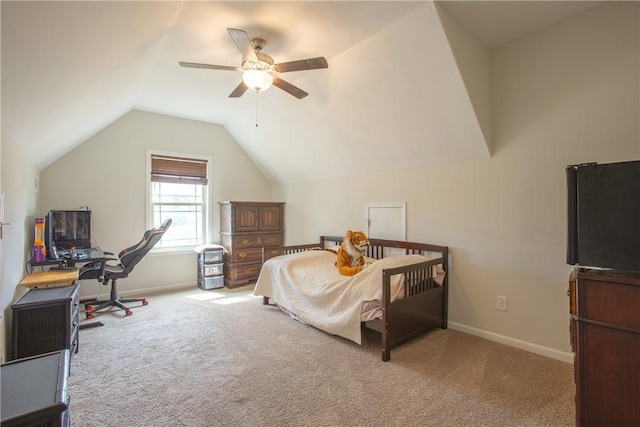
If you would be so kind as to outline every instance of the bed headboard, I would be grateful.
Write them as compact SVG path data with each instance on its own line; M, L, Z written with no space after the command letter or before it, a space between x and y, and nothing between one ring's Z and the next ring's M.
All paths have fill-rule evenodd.
M429 255L429 253L439 253L443 260L443 269L447 272L448 256L448 247L430 244L382 239L369 239L370 245L367 249L366 256L375 259L380 259L393 254L389 249L400 249L405 254L412 254ZM300 252L314 248L320 247L324 248L339 245L343 242L344 236L320 236L320 240L319 244L310 244L290 246L272 247L262 247L262 258L263 262L272 257ZM398 254L397 250L394 254Z
M446 266L448 255L448 247L444 246L429 244L403 241L380 239L369 239L370 245L367 250L366 256L376 259L384 258L387 254L386 248L390 248L403 249L405 254L418 254L425 255L430 252L436 252L441 253ZM320 236L320 246L325 248L327 244L334 243L339 246L342 242L345 236Z

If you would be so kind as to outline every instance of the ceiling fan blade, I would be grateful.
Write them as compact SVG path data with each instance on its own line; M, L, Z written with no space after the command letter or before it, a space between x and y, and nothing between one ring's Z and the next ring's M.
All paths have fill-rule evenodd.
M232 39L242 54L244 60L258 61L258 58L252 45L249 37L245 31L237 29L231 28L227 28L228 31Z
M283 73L286 72L309 70L315 69L328 68L328 63L324 57L317 57L313 58L288 62L277 64L275 65L277 72Z
M245 93L248 88L248 86L243 82L245 81L241 81L240 83L233 91L229 96L231 98L236 98L240 97Z
M281 89L299 99L301 99L309 95L308 93L295 86L288 82L278 77L274 77L273 81L273 85Z
M179 62L179 65L183 67L192 68L200 68L205 69L222 70L235 71L239 71L238 67L225 66L217 65L206 64L186 62Z

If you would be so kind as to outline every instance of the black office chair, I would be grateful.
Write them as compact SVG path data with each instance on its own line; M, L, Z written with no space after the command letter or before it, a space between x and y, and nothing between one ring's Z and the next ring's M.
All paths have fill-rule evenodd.
M111 281L110 300L94 300L84 302L85 306L86 318L90 319L94 318L94 312L101 310L105 308L115 306L124 310L127 316L134 314L126 304L132 302L140 302L144 305L148 305L147 299L142 297L130 298L119 298L117 292L117 280L121 278L125 278L134 268L139 261L147 254L162 237L171 224L172 220L168 218L160 227L148 230L144 234L141 241L134 245L123 250L119 253L118 258L108 257L103 260L87 264L80 269L79 275L79 279L96 279L107 287ZM113 261L119 259L119 264L109 264L108 261ZM110 256L114 253L104 252Z

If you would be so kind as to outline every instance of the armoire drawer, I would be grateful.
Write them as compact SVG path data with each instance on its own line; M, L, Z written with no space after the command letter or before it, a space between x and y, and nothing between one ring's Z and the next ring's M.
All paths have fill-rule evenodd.
M282 233L270 233L268 234L246 235L238 235L234 236L234 246L235 250L240 250L248 248L260 248L264 246L281 246L283 241Z
M235 251L229 255L227 261L234 263L242 262L243 263L248 262L261 261L262 257L262 248L249 248L247 249L240 249Z
M261 262L258 263L236 265L226 264L227 269L225 272L225 277L230 280L235 281L235 280L254 279L258 277L262 265Z

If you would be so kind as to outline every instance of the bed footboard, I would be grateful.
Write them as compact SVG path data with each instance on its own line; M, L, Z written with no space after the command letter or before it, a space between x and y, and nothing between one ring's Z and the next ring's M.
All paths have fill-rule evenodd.
M366 326L381 333L382 343L382 361L390 361L390 353L392 349L436 326L446 328L446 310L444 305L446 286L446 276L441 285L436 282L433 271L436 266L445 264L443 257L423 262L406 266L383 270L383 314L382 319L375 319L365 323ZM391 301L391 277L398 274L404 275L404 297L395 301Z

